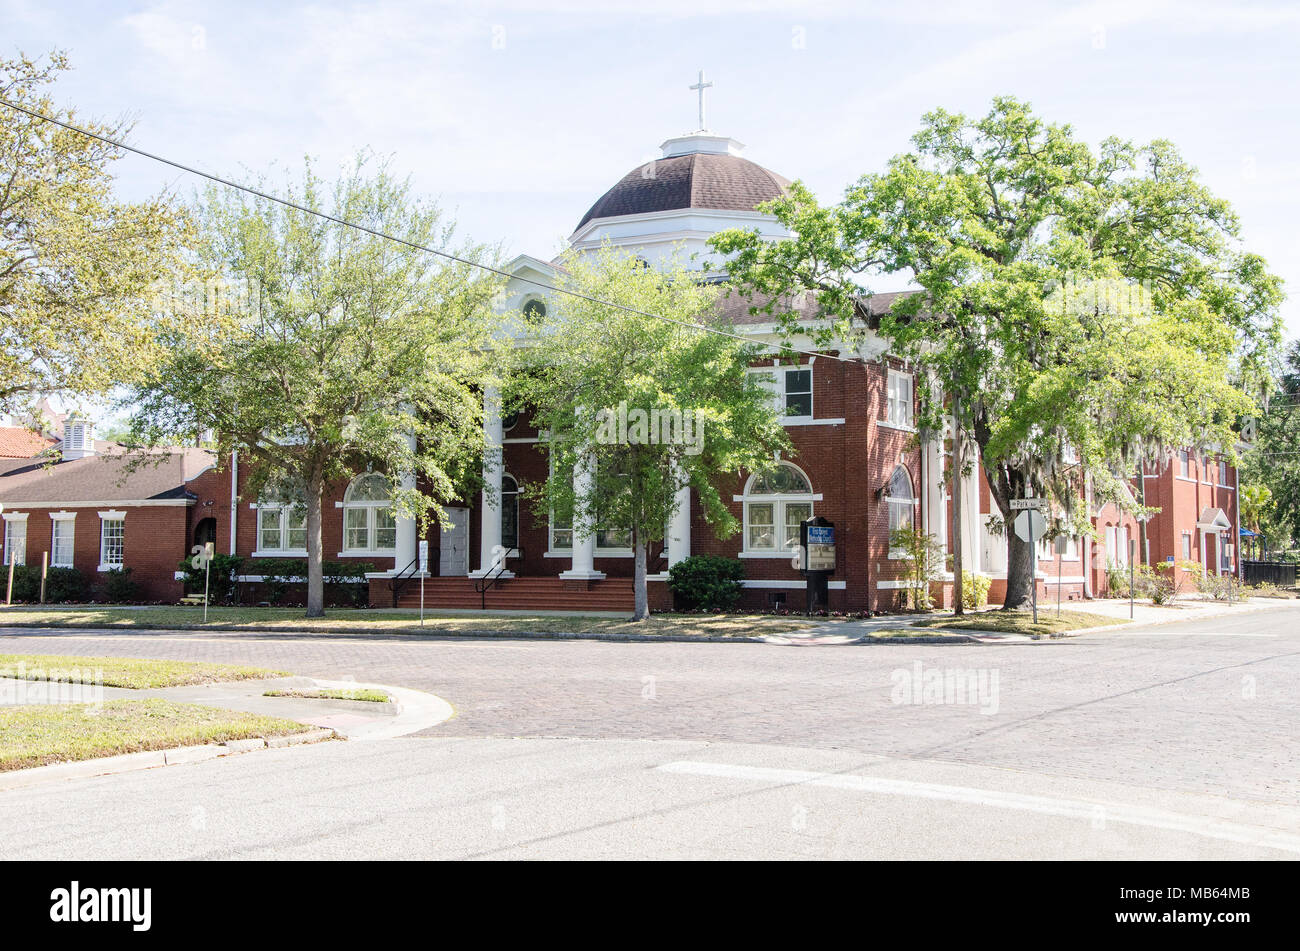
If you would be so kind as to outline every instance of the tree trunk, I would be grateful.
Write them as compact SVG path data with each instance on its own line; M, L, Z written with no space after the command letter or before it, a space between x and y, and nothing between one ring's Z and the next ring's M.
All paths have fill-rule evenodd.
M307 591L306 616L312 618L324 616L323 556L322 533L321 529L322 519L321 513L323 492L323 481L318 474L314 474L307 480L306 493L307 519L306 523L307 545Z
M634 620L644 620L649 617L648 598L647 565L647 544L634 534L633 542L634 554Z
M1015 534L1013 520L1014 513L1010 510L1009 499L1025 497L1029 479L1022 471L1003 466L998 468L996 474L988 472L988 482L991 495L998 506L1003 520L1007 544L1007 563L1006 594L1003 607L1009 610L1027 610L1032 604L1033 566L1033 551L1029 543L1023 541Z
M951 482L952 520L950 536L953 548L954 614L960 616L964 614L963 566L962 551L962 512L963 438L960 425L960 407L959 398L954 394L953 403L954 409L952 427L952 475Z

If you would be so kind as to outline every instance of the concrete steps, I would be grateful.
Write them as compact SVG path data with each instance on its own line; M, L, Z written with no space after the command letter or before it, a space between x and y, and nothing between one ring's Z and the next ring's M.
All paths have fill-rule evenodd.
M519 577L500 580L482 596L475 589L475 579L458 578L432 578L423 580L425 609L478 609L485 604L487 610L584 611L631 612L634 600L632 579L609 578L586 582L568 582L555 577ZM411 582L401 592L398 608L414 608L420 605L420 588Z

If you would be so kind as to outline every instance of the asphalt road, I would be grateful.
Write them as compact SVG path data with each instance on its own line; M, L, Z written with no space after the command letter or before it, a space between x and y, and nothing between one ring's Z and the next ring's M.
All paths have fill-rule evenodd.
M420 735L260 752L189 765L0 791L0 833L12 858L588 858L1297 858L1300 848L1300 604L1224 618L1018 645L793 647L758 645L457 640L229 634L18 634L0 637L0 652L108 654L253 663L320 677L392 684L436 693L457 708L457 717Z

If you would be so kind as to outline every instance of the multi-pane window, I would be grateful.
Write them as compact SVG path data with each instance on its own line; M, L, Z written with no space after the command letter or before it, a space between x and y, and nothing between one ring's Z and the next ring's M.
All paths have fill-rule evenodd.
M791 368L758 368L751 370L772 393L774 407L780 415L804 418L811 418L813 414L813 400L812 369L809 365Z
M1228 486L1228 465L1226 459L1220 459L1219 464L1219 472L1218 479L1221 486Z
M913 526L915 502L910 475L904 466L897 466L891 476L885 499L888 505L889 527L890 532L910 530Z
M269 551L301 552L306 550L306 509L303 504L272 502L260 504L258 512L258 551Z
M114 568L121 567L124 562L124 518L108 517L101 520L100 566Z
M751 552L786 552L799 541L800 522L811 518L813 513L812 490L807 478L797 468L783 463L771 472L751 477L744 494L744 550Z
M506 475L502 477L501 490L501 545L508 549L518 549L519 493L518 483L513 477Z
M24 518L5 519L4 552L4 565L12 564L21 565L25 564L25 557L27 530L27 520Z
M1193 544L1192 534L1189 532L1183 532L1181 537L1182 539L1182 560L1187 561L1192 560Z
M1179 462L1179 475L1183 478L1190 478L1190 456L1189 452L1185 450L1181 450L1178 454Z
M352 481L344 496L344 547L345 551L390 552L396 549L396 519L392 510L389 486L386 478L377 473L365 473Z
M888 370L888 401L886 422L895 426L910 428L913 424L913 377L909 374L894 370Z
M74 542L75 522L73 518L54 518L52 524L51 565L58 567L72 567L74 558Z
M813 413L812 372L810 368L788 369L784 371L784 403L786 416L811 417Z

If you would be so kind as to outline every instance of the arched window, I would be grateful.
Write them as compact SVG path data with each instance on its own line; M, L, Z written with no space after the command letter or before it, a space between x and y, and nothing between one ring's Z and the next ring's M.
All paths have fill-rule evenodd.
M545 304L541 299L533 298L525 302L522 309L522 313L527 321L534 324L541 323L545 318L547 314L547 309Z
M744 547L745 552L785 554L791 546L798 544L800 522L812 517L813 511L813 497L811 485L805 474L793 465L783 463L771 472L756 474L749 479L743 495Z
M519 488L516 480L508 475L503 475L501 485L501 545L508 550L518 549Z
M888 504L889 528L890 532L901 530L909 530L913 527L915 500L911 479L906 467L899 465L892 474L886 490L885 500Z
M344 497L344 552L391 553L396 549L396 522L392 511L389 485L385 477L377 473L366 473L357 477L349 484Z

